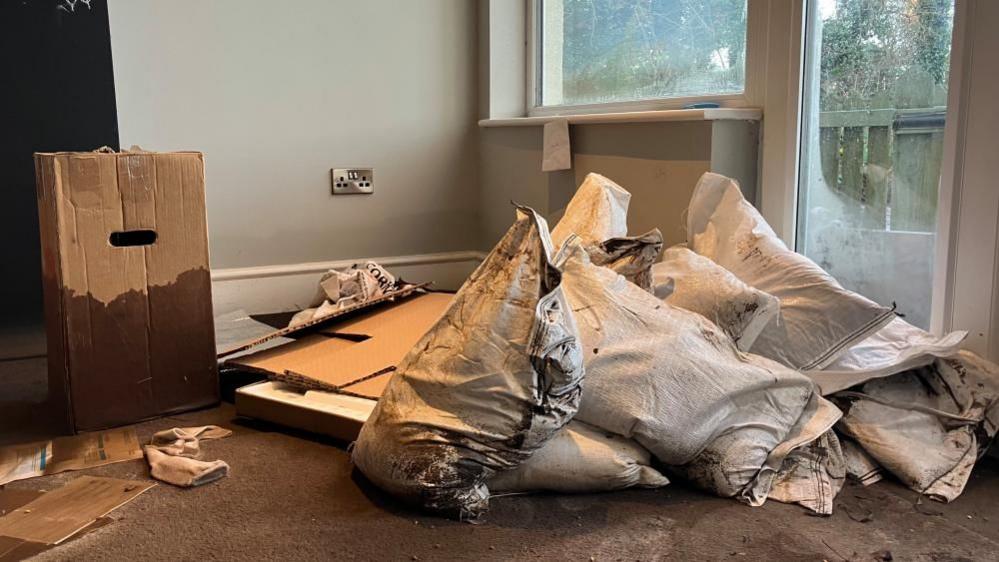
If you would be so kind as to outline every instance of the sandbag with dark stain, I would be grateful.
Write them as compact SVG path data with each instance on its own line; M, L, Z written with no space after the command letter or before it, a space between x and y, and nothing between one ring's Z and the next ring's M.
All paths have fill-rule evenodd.
M658 228L639 236L610 238L599 243L587 245L586 250L592 264L610 268L647 292L653 293L653 276L652 272L653 264L658 260L662 250L663 242L662 235Z
M408 502L460 519L475 519L488 509L487 479L499 472L516 468L572 419L578 407L583 370L576 325L561 291L561 273L550 263L551 243L545 221L530 209L520 208L514 225L456 295L449 309L403 360L359 435L352 457L355 464L373 483Z

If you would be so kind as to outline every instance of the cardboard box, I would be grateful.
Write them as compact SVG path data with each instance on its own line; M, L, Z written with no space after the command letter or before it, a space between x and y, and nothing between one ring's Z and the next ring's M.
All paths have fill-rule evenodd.
M265 374L276 382L260 383L241 388L236 393L236 408L238 414L347 440L353 440L400 362L444 313L455 295L448 293L427 293L367 310L360 314L338 319L294 341L226 361L227 366Z
M211 405L220 399L215 351L204 193L204 162L201 153L36 153L35 157L37 192L40 221L51 406L65 409L64 424L71 430L93 430L131 423L165 414Z

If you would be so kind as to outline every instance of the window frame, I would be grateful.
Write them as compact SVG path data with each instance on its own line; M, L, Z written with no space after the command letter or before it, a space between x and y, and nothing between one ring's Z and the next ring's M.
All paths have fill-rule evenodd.
M760 106L759 92L764 86L761 82L759 72L752 72L766 66L767 36L766 27L767 10L759 8L770 2L766 0L747 0L747 17L745 73L745 81L742 93L689 96L588 104L572 104L553 106L541 105L542 94L541 89L540 61L542 28L540 24L543 0L524 0L526 4L526 89L525 98L528 117L545 117L571 115L676 110L692 103L713 102L724 108L747 108Z

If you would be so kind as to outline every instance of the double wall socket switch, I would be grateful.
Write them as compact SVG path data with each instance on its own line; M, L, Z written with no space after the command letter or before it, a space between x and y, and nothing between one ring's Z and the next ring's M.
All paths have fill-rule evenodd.
M333 195L342 194L373 194L374 186L373 168L344 168L344 169L331 169L332 191Z

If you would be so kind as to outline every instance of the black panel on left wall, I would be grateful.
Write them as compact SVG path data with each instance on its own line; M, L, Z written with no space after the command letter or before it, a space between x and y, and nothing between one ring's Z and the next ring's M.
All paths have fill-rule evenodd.
M40 324L42 316L40 256L33 153L39 151L88 151L107 145L117 150L119 146L107 0L1 0L0 5L0 136L0 311L0 324Z

